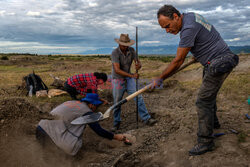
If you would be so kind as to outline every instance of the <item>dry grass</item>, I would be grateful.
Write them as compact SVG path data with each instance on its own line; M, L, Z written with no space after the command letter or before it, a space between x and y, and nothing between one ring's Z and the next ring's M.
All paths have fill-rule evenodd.
M245 73L247 74L230 74L230 75L226 80L222 87L221 92L223 93L229 98L233 100L242 101L246 100L250 94L250 73Z
M43 80L47 85L50 89L50 85L53 81L53 78L48 75L51 74L65 80L69 77L76 74L82 73L99 71L100 72L105 72L111 75L112 65L109 55L84 56L78 55L54 55L56 56L48 55L39 56L33 55L8 55L9 60L0 60L0 88L5 89L5 88L14 87L17 85L21 85L22 81L22 78L30 73L34 70L36 74L40 75ZM234 72L227 79L223 85L221 92L226 95L234 99L240 100L244 100L249 96L250 88L250 73L244 73L238 74ZM157 76L161 74L164 69L166 68L169 63L165 63L161 60L156 60L158 59L151 60L151 58L143 57L141 60L143 66L141 70L139 71L141 79L150 79ZM183 83L180 79L181 84L187 89L194 90L198 89L201 83L201 78L197 80L185 81ZM201 68L201 64L197 63L190 66L183 70L186 72ZM132 64L132 72L135 72L134 64Z

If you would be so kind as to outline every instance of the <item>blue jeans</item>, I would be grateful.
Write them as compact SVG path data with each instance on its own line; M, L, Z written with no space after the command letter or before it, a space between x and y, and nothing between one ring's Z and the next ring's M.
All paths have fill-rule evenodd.
M135 91L136 93L136 83L134 78L126 77L128 78L122 79L113 79L112 82L113 92L114 104L115 104L121 100L122 100L123 96L125 92L126 91L129 95L134 93ZM144 121L146 121L151 118L146 108L142 95L139 95L138 98L138 111L140 118ZM114 126L121 122L121 116L120 118L121 110L121 106L115 108L113 113L114 119ZM136 98L133 99L136 101Z

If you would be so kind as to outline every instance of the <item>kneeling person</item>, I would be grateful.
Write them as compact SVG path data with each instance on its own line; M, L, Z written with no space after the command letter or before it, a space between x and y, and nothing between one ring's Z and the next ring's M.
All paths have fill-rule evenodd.
M40 121L36 130L36 137L43 146L47 140L52 140L54 144L61 149L66 153L72 155L76 155L82 146L82 136L86 125L72 125L71 122L72 121L80 116L92 114L102 102L99 99L98 95L93 93L88 93L84 99L80 100L83 102L77 101L69 101L65 102L58 106L50 112L54 117L55 115L56 120L42 120ZM129 142L123 134L114 134L102 128L98 122L88 124L92 130L93 130L100 136L111 140L114 139L120 141L125 141Z
M87 93L97 93L97 86L102 84L107 81L107 74L105 73L93 72L95 73L89 73L79 74L72 76L69 78L67 80L64 84L64 88L69 94L73 100L78 100L76 96L79 94L83 95L84 97L86 94ZM105 102L104 100L103 102Z

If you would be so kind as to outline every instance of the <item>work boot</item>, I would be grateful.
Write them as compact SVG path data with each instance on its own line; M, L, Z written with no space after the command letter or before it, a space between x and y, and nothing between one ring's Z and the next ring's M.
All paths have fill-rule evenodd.
M148 119L148 120L144 122L146 125L153 126L157 121L155 119L151 118Z
M199 143L192 148L189 152L190 157L191 156L200 155L205 153L209 151L212 151L213 150L215 145L214 146L214 142L209 142L211 143Z
M117 132L115 131L119 130L120 124L120 122L118 123L111 128L112 133L113 132Z

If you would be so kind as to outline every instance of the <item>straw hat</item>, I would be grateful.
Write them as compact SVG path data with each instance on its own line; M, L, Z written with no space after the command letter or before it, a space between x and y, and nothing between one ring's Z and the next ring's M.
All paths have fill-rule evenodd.
M115 41L119 44L125 46L130 46L134 44L135 42L135 41L130 39L128 34L121 34L119 39L115 38Z

